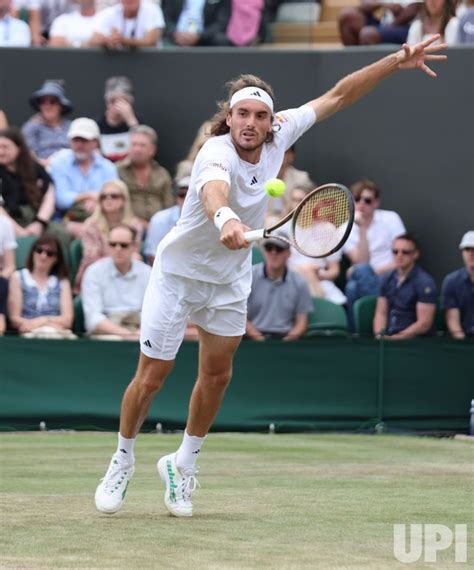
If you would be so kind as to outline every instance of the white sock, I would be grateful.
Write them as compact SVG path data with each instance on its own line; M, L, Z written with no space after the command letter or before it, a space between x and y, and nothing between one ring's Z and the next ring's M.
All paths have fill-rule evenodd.
M176 459L176 465L181 471L194 470L197 457L206 437L190 436L185 430L182 442L177 452Z
M135 462L134 451L134 447L136 438L130 439L125 438L118 432L118 445L116 453L118 455L128 462L129 464L133 465Z

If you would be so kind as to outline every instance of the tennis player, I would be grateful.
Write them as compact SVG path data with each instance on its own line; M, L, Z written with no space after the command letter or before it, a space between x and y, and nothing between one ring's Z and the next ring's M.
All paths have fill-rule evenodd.
M255 76L243 75L229 84L229 96L213 119L211 138L204 144L194 163L189 189L179 221L159 245L143 306L141 336L141 353L136 374L123 396L117 449L95 495L97 510L113 514L122 506L129 482L134 472L134 443L152 402L172 368L189 320L199 328L199 355L198 376L191 395L185 433L179 450L158 460L158 472L166 486L164 502L170 513L178 517L192 517L192 494L196 487L196 459L219 408L231 377L233 356L245 331L247 298L251 287L251 253L243 234L246 230L262 227L267 200L263 187L265 181L277 176L286 150L314 124L347 107L372 90L375 86L398 70L419 68L433 78L437 75L428 67L429 62L444 60L447 56L435 54L446 44L433 45L440 37L436 35L412 47L405 45L401 50L343 78L328 92L300 107L274 114L274 96L271 86Z

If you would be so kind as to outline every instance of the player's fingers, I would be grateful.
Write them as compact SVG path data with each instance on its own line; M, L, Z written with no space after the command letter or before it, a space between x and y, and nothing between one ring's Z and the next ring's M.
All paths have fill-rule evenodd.
M423 46L421 47L426 47L433 43L434 41L438 40L441 36L439 33L437 34L435 34L432 36L423 41L419 44L417 44Z
M421 67L422 70L430 76L434 78L437 77L437 74L426 65L424 63Z
M445 43L441 43L443 44L438 44L425 48L425 53L431 53L443 50L444 50L449 46Z
M444 55L427 55L425 58L426 61L437 61L446 60L448 56Z

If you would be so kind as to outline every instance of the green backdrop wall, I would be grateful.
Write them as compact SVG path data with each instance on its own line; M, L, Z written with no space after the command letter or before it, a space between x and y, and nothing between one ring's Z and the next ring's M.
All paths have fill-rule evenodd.
M233 379L214 426L214 430L267 430L272 422L278 431L299 430L365 429L383 422L391 429L426 430L468 430L470 401L474 396L474 341L457 342L447 338L422 339L399 342L382 342L371 339L318 337L291 343L272 341L261 343L244 341L236 354ZM135 343L82 340L71 341L27 340L13 337L0 338L0 429L37 429L42 420L49 428L100 429L117 429L121 396L134 372L139 346ZM152 429L158 421L167 429L182 429L185 425L188 401L197 370L197 344L189 342L183 344L174 369L152 407L145 429Z
M440 75L436 81L419 72L400 73L386 81L361 102L311 130L298 145L297 166L309 171L317 183L336 181L348 184L363 176L375 179L383 189L383 206L400 212L408 228L418 233L424 249L423 263L439 282L446 273L458 267L461 262L457 247L463 232L474 227L474 165L472 149L474 85L474 48L450 48L448 63L433 65ZM234 50L192 49L113 53L91 50L31 49L0 49L0 107L4 108L12 123L22 124L29 116L28 96L47 78L65 79L68 94L75 104L74 116L95 116L101 112L104 80L110 75L127 74L135 83L137 108L143 120L158 129L160 136L160 161L171 170L185 156L199 125L214 113L216 100L224 97L223 83L241 73L256 73L271 82L277 94L278 109L297 106L323 93L342 76L387 54L392 49L379 47L324 51L258 49Z

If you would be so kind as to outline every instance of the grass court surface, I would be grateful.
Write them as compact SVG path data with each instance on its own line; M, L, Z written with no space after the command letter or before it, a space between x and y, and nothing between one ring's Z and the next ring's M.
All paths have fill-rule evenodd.
M320 569L467 568L473 563L473 483L474 445L469 441L384 435L308 435L210 434L200 457L200 483L193 500L195 515L192 519L170 518L162 502L163 489L155 468L158 457L177 448L181 439L179 435L140 435L136 446L137 465L123 509L112 517L96 512L93 499L96 485L105 472L111 453L115 450L116 436L110 433L39 433L1 433L1 501L0 568L43 569L69 568L126 569L291 569L309 568ZM438 564L400 564L393 555L393 523L420 523L443 524L454 530L454 524L468 524L468 563L454 564L454 548L438 553Z

